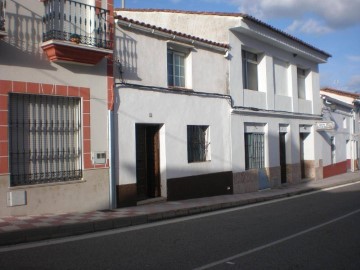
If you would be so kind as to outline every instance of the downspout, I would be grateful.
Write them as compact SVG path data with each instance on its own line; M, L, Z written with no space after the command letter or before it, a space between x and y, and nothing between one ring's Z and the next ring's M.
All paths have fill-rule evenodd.
M115 86L114 70L113 53L111 59L107 58L107 65L111 64L111 69L107 68L107 87L109 92L109 87L112 87L112 98L110 101L108 96L108 136L109 148L108 150L109 156L109 209L114 209L117 207L116 192L115 156L115 143L114 124L115 124L114 120ZM115 34L116 30L114 17L112 16L115 14L111 14L111 18L112 18L111 22L113 25L113 29L110 33L110 38L109 38L112 42L114 44ZM110 10L109 1L111 5L115 4L113 0L107 0L108 8ZM112 78L112 83L109 82L109 77ZM124 8L125 0L122 1ZM112 49L114 49L114 45L112 44Z
M108 117L109 121L108 126L108 133L109 139L108 137L109 145L109 164L110 168L109 173L109 209L115 209L116 207L116 191L115 186L116 188L115 177L115 153L114 146L115 148L114 137L115 139L114 132L114 109L108 111ZM114 85L114 90L112 91L115 91L115 87Z

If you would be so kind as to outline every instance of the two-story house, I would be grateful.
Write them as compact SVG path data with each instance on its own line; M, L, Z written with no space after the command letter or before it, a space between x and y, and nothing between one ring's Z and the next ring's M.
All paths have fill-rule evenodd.
M109 198L110 190L108 150L108 116L112 106L112 94L113 78L112 74L113 30L113 0L5 0L0 0L0 170L0 216L87 211L109 208Z
M329 54L245 14L233 13L217 13L159 10L143 10L117 9L116 45L117 49L115 57L118 61L117 100L117 150L119 157L116 170L118 175L117 189L120 204L155 197L164 197L172 199L254 191L287 183L296 183L305 178L322 179L321 135L314 128L316 122L322 120L319 98L319 78L318 65L327 61Z
M352 93L330 88L322 88L320 92L322 107L323 120L334 123L332 129L325 129L321 132L323 143L323 174L324 178L351 171L353 172L359 170L359 122L360 94Z

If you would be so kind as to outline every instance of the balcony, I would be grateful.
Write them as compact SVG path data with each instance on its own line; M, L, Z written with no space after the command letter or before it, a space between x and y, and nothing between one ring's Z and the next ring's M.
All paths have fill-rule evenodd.
M86 4L84 0L82 2L70 0L44 0L45 10L45 14L43 17L44 28L42 49L43 49L50 61L59 62L66 62L92 65L96 64L107 55L112 54L112 38L109 32L108 21L109 11L96 6Z
M1 38L7 35L5 27L5 18L6 12L5 14L6 6L6 0L0 0L0 38Z

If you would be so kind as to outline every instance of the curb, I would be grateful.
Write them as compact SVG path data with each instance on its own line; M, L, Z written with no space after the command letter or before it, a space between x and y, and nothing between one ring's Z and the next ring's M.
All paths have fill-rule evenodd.
M69 224L50 227L46 227L31 229L20 230L6 233L0 233L0 246L7 246L25 243L47 240L80 235L108 230L112 230L122 228L150 223L165 220L204 213L210 212L242 206L300 195L303 194L352 183L359 182L360 179L352 179L339 183L326 185L318 188L312 187L305 188L293 191L289 191L282 194L278 194L267 196L261 196L257 198L253 198L228 202L224 202L216 203L204 206L194 206L182 209L174 210L170 210L162 212L149 214L139 215L131 217L121 217L74 224Z

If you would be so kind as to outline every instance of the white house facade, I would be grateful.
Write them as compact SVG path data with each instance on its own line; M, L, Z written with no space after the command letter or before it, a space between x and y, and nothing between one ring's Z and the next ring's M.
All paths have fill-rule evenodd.
M353 172L359 170L359 119L360 97L357 93L352 93L330 88L324 88L320 90L322 104L323 118L324 122L330 122L334 123L332 128L322 130L321 133L323 148L323 172L324 178L352 171Z
M155 197L165 198L172 200L232 193L232 179L230 119L231 100L226 91L228 80L222 73L228 69L224 55L229 47L225 44L216 43L193 37L188 37L179 33L175 34L170 31L130 21L118 15L117 19L115 59L119 61L115 71L118 78L115 90L115 136L118 140L115 151L118 156L116 163L118 205L122 206L148 200Z
M278 186L284 183L296 183L304 179L321 179L323 170L321 148L321 136L315 129L315 123L322 120L319 96L319 82L318 65L326 62L330 55L247 15L234 13L213 13L157 10L137 10L117 9L116 35L117 83L116 117L118 145L115 150L118 154L117 181L118 201L125 204L137 202L144 198L163 197L169 200L221 194L242 193ZM154 147L158 149L157 161L153 163L154 155L147 155L141 152L153 151ZM202 138L197 145L191 142L195 133ZM194 148L203 153L202 158L192 156ZM159 189L154 192L154 174L157 178L155 186ZM151 134L147 140L145 134Z

